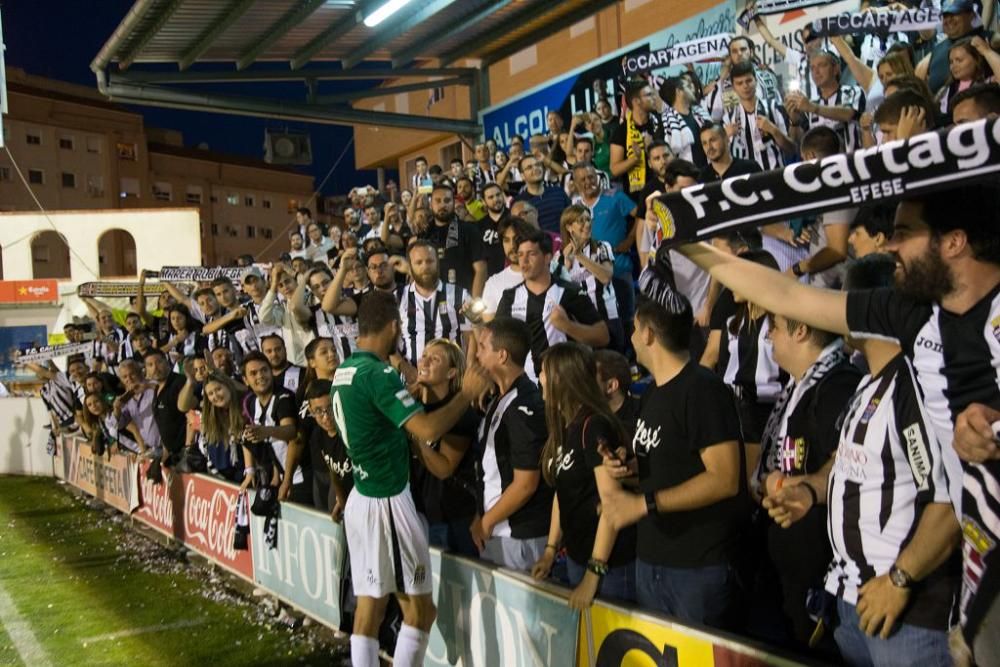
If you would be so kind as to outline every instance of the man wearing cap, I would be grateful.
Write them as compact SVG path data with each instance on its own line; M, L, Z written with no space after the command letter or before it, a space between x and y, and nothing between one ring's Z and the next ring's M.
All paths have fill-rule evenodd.
M926 81L933 95L947 84L950 76L949 65L949 51L956 42L966 37L979 36L989 42L993 42L993 35L983 27L983 22L979 22L974 2L970 0L945 0L941 6L942 24L942 31L946 38L938 42L930 53L915 68L916 75Z
M251 267L242 279L243 291L250 298L228 311L225 315L206 324L202 331L206 336L220 329L229 330L239 343L244 353L260 349L260 340L267 335L280 335L281 328L273 324L262 323L260 315L261 307L268 290L268 286L261 268ZM241 322L242 326L237 325Z

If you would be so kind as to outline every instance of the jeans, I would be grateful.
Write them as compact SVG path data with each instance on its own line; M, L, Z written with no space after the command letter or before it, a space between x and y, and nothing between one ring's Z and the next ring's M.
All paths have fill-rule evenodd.
M693 623L715 627L725 627L736 596L736 581L729 565L715 565L696 568L675 568L647 563L639 559L636 563L636 579L637 601L640 605L675 617L682 622Z
M479 558L479 553L471 538L470 527L472 517L455 521L429 524L428 531L429 544L459 555L467 556L471 558Z
M605 600L623 602L634 602L636 598L636 563L634 561L627 564L610 568L607 574L602 577L595 596ZM586 566L578 563L571 558L566 558L566 565L569 585L574 588L580 583L586 571Z
M939 631L906 624L898 624L892 635L887 639L866 636L859 626L859 616L854 606L840 597L837 602L840 622L834 633L834 638L845 663L854 667L887 667L896 665L930 667L939 665L948 666L953 664L949 651L948 636L945 631Z
M612 279L612 286L615 292L618 309L618 314L624 328L626 340L626 347L630 347L630 337L632 332L635 309L635 299L634 284L631 275L619 277L615 275Z
M515 571L528 572L542 555L546 544L547 536L532 538L518 538L497 536L488 539L481 555L482 559Z

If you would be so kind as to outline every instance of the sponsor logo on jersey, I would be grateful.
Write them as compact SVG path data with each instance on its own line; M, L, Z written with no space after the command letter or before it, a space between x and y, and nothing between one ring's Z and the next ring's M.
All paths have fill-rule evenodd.
M404 407L410 407L414 405L415 401L411 394L404 388L396 392L395 396L400 402Z
M335 372L334 378L332 382L332 386L347 386L351 385L357 372L357 367L340 367Z
M929 452L924 438L919 423L914 423L902 430L906 441L907 456L918 490L927 490L931 466Z

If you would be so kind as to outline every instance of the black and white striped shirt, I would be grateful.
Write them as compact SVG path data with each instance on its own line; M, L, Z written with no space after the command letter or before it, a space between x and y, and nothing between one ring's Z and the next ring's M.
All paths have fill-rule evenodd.
M317 337L332 339L341 363L357 349L358 326L356 320L352 317L335 315L328 313L321 308L319 304L311 306L313 315L312 322L312 327Z
M916 371L924 399L924 405L940 444L952 504L960 511L963 537L963 576L961 606L961 621L966 638L971 641L985 613L1000 591L1000 537L1000 461L993 460L978 464L962 463L951 446L956 418L969 404L978 403L1000 408L1000 286L999 282L987 295L962 315L951 313L937 305L918 302L892 289L848 292L847 319L853 337L882 337L898 340Z
M787 134L787 126L785 110L779 103L758 98L753 112L749 112L739 103L724 113L723 124L735 126L736 134L730 138L731 151L734 158L753 160L765 171L782 167L784 163L783 153L774 137L761 131L757 126L758 117L766 118L776 125L781 132Z
M683 116L670 105L665 105L662 115L665 139L675 156L682 159L694 162L692 146L696 144L700 145L700 136L694 132ZM712 122L712 116L699 104L693 104L690 111L699 127L704 127Z
M551 346L568 340L567 335L555 327L551 322L550 316L556 305L562 306L571 319L586 325L594 324L600 320L594 305L580 287L557 278L553 278L549 288L539 295L531 292L524 283L509 289L503 293L497 308L497 316L506 316L523 321L527 324L531 334L531 350L524 369L532 381L537 381L537 373L540 369L537 364L542 353Z
M720 123L726 110L739 103L729 78L718 79L711 93L704 99L704 106L712 120ZM780 86L776 75L771 70L756 65L754 70L757 86L757 93L758 97L768 102L782 103L782 99Z
M77 398L77 394L73 385L65 374L66 373L58 372L40 388L40 395L47 408L56 416L60 426L71 426L74 422L74 409Z
M244 407L247 411L247 415L252 423L263 426L279 426L282 419L289 417L296 418L296 409L294 395L283 389L278 388L264 405L255 394L249 394L244 397ZM272 439L265 443L259 443L270 447L283 478L286 472L284 467L287 459L288 442L276 439ZM301 484L304 480L302 466L297 466L292 479L292 484Z
M731 316L727 319L720 351L718 366L722 371L724 382L732 388L739 399L748 402L773 403L781 392L787 378L774 359L772 347L769 338L769 324L766 316L762 316L755 321L749 320L745 317L739 330L735 335L729 331L735 316Z
M618 308L615 293L611 283L603 284L575 258L572 267L566 268L562 251L558 251L553 263L566 270L564 274L571 281L581 286L587 294L597 310L600 320L614 320L619 318ZM609 243L602 241L593 241L582 249L583 255L598 264L613 263L614 259L613 249Z
M128 339L127 333L121 327L115 327L109 334L98 332L98 337L93 342L93 353L92 357L95 362L103 361L107 372L116 374L119 363L129 357L123 356L123 346Z
M828 97L823 97L822 93L816 88L808 98L819 106L836 107L849 107L855 112L851 121L843 122L823 117L818 114L806 114L809 128L820 126L830 127L839 135L844 152L850 152L862 147L859 120L866 107L866 97L864 92L858 85L839 86L833 94Z
M826 579L826 590L852 604L857 604L859 588L870 579L887 573L903 549L913 537L923 511L928 503L950 503L947 472L943 463L942 448L922 401L914 367L901 353L876 375L864 377L845 414L834 464L829 477L827 526L833 557ZM953 576L932 576L923 581L917 595L928 593L930 587L944 588L944 595L924 595L924 605L912 600L902 621L945 630L958 580L956 571Z
M429 297L422 296L414 283L410 283L401 290L398 300L402 334L399 343L400 354L411 364L416 366L427 343L437 338L444 338L461 344L460 333L470 329L469 323L461 312L462 305L471 298L465 289L452 283L443 283L440 279L435 290Z

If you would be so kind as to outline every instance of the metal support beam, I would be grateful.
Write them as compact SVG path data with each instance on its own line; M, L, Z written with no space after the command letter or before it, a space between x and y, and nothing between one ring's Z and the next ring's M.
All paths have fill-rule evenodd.
M343 69L348 69L352 68L369 56L441 11L450 5L456 0L432 0L422 3L413 11L395 20L371 36L360 48L353 50L351 54L341 61Z
M446 65L470 54L482 51L485 47L502 39L512 31L522 26L537 20L556 11L558 7L557 3L542 2L537 4L530 5L525 9L507 18L501 25L491 28L488 35L476 34L460 44L439 56L441 66Z
M304 46L294 53L290 61L291 69L296 70L304 66L318 53L330 43L350 33L357 25L361 24L366 13L376 4L376 0L368 0L349 12L339 20L334 23Z
M433 37L436 42L443 43L456 36L460 35L501 9L510 4L512 0L495 0L483 9L465 18L441 33L435 33ZM415 44L409 46L403 51L392 57L392 67L402 67L407 65L420 55L427 52L428 44L421 39Z
M435 88L456 85L466 85L471 87L471 80L464 77L454 77L456 78L441 79L389 87L375 87L365 90L339 94L316 96L315 104L338 104L357 100Z
M553 21L526 34L509 43L504 45L493 51L488 51L483 57L485 67L516 53L528 47L593 15L612 5L616 4L618 0L593 0Z
M223 70L219 71L196 71L174 72L134 71L126 73L110 72L111 83L141 84L208 83L222 83L273 82L316 80L378 80L420 77L456 77L469 79L475 75L476 68L419 68L399 69L377 68L363 68L345 71L340 69L310 69L295 71L280 70L244 71Z
M463 135L479 135L482 131L477 121L439 118L408 114L369 111L347 107L323 108L280 100L206 94L157 87L110 83L103 90L110 100L115 102L207 112L339 125L366 124Z
M229 6L217 20L201 33L197 40L188 50L184 52L179 61L179 70L185 70L193 64L203 53L209 49L213 42L247 11L254 4L256 0L233 0Z
M278 21L271 26L263 36L249 49L240 55L237 64L237 69L242 70L254 63L259 56L280 39L291 29L305 21L308 17L324 4L326 0L306 0L290 10Z
M182 5L183 0L172 0L160 13L152 24L136 36L135 40L130 48L119 57L119 68L123 70L128 68L132 64L152 38L159 32L178 8Z

